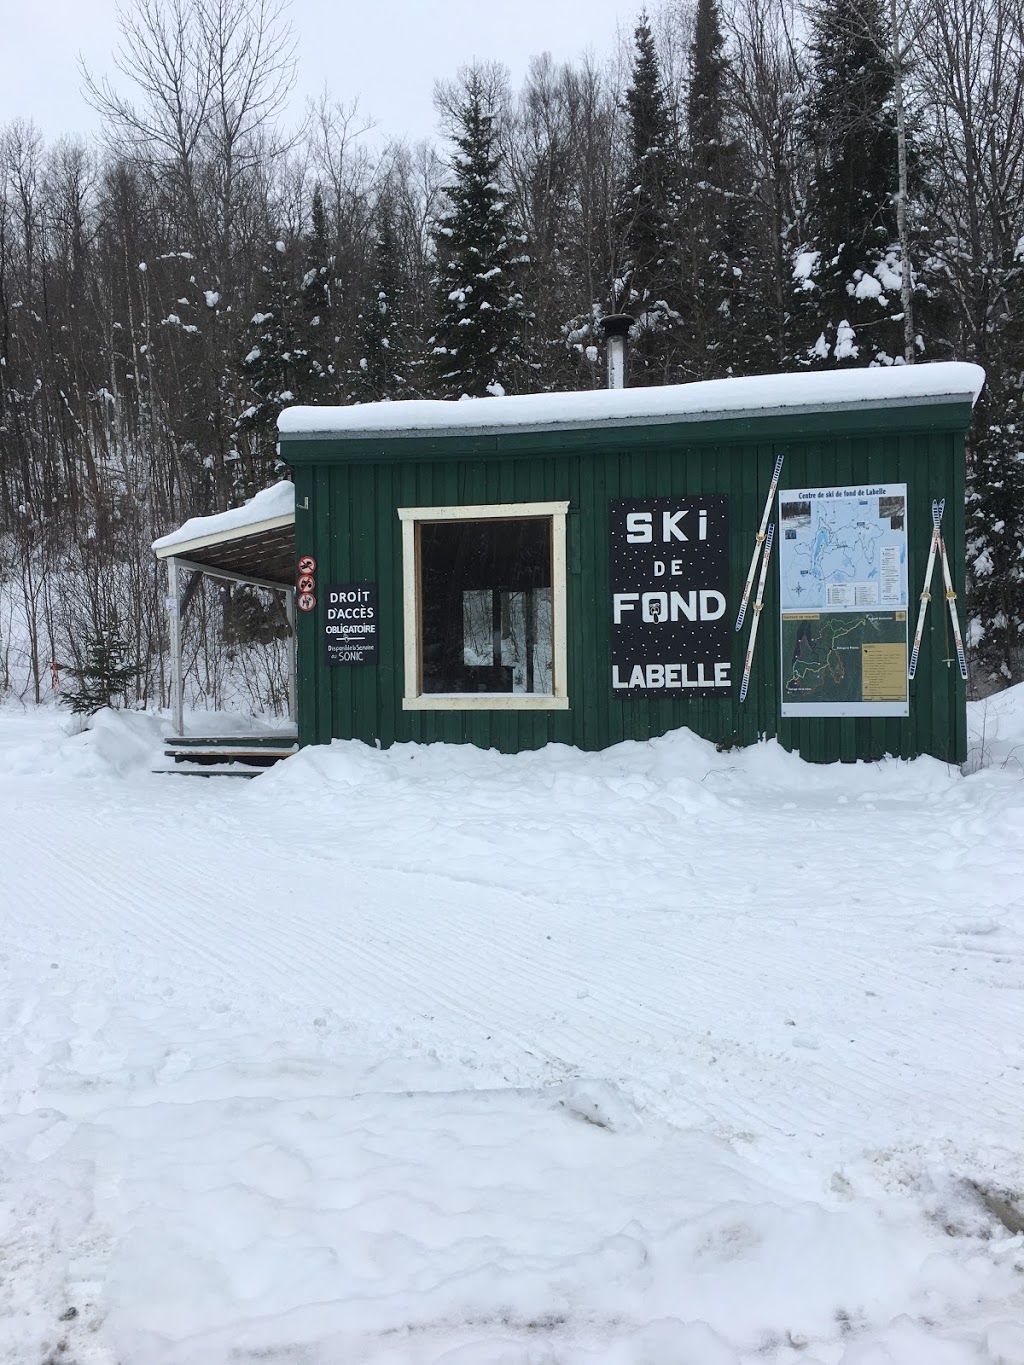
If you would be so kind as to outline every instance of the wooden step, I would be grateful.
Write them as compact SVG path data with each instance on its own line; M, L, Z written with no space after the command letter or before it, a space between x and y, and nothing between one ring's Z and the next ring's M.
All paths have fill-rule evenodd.
M215 763L225 761L245 761L268 764L293 756L297 751L297 747L273 749L269 748L256 749L245 747L223 747L192 748L180 747L165 749L164 755L177 761L188 761L200 763Z
M175 749L198 750L214 749L281 750L294 751L298 746L297 735L280 732L279 734L247 735L243 734L212 736L167 736L164 741L167 746Z
M266 769L262 767L253 767L247 770L241 769L219 767L215 764L206 764L198 767L191 767L180 765L167 768L157 768L152 770L153 774L194 776L206 778L214 777L252 779L262 774Z

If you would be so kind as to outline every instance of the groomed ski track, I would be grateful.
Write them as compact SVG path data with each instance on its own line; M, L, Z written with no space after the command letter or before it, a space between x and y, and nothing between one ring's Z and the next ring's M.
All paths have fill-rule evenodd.
M1 1075L7 1114L23 1116L8 1136L13 1163L47 1163L66 1143L103 1173L95 1133L132 1126L125 1112L326 1095L357 1105L376 1095L369 1128L408 1092L454 1096L563 1093L612 1109L606 1128L692 1134L724 1145L787 1198L842 1199L846 1186L874 1199L926 1187L940 1201L964 1182L1005 1189L1019 1163L1024 1064L1023 783L1007 768L965 779L936 763L815 770L773 750L721 757L691 737L591 757L561 751L512 759L447 749L310 753L247 785L27 771L18 721L0 721L0 810L5 842ZM86 1272L64 1266L61 1281L102 1306L106 1258L101 1199L68 1239L87 1239ZM221 1361L212 1326L208 1345L150 1360ZM30 1222L19 1256L47 1260ZM5 1308L33 1316L17 1280ZM819 1342L825 1365L842 1353Z

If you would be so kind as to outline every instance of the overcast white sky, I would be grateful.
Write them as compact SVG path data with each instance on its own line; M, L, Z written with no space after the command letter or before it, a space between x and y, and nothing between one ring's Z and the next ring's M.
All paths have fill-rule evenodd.
M518 84L532 55L549 50L558 61L574 58L589 49L601 57L613 49L618 25L629 33L641 6L640 0L514 0L507 6L471 0L292 0L289 13L298 46L298 79L292 110L298 122L306 96L316 95L327 82L333 96L346 103L358 93L362 110L375 118L383 135L421 138L434 133L433 80L454 75L459 65L477 59L504 61ZM97 120L82 98L76 61L79 54L96 74L112 71L111 54L118 38L114 0L0 0L0 125L19 115L33 120L49 139L65 133L89 133L97 127Z

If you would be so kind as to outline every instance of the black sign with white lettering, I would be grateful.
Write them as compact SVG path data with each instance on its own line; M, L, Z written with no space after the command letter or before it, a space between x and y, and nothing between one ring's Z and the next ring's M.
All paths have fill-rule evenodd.
M376 664L378 660L378 616L376 583L361 583L327 587L325 595L325 632L326 662L330 665L355 664Z
M729 568L727 496L712 495L610 502L611 686L617 696L724 696L730 691L731 624L728 618Z

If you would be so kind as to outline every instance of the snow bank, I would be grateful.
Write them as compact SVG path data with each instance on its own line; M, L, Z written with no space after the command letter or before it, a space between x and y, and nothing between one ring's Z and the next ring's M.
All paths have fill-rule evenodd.
M511 812L584 812L588 804L616 796L671 804L694 813L719 807L724 801L778 792L802 805L811 800L909 799L950 790L959 779L958 769L925 756L911 762L892 759L843 765L809 765L773 740L719 753L712 743L683 728L649 741L629 741L592 753L557 744L509 755L464 744L396 744L383 751L356 741L335 740L329 745L308 747L267 773L252 794L255 801L272 791L290 794L308 790L359 789L390 801L402 787L420 799L430 790L474 801L486 800Z
M20 713L10 708L0 711L0 776L44 776L66 778L116 778L150 770L159 761L167 719L153 712L103 710L88 718L53 710Z
M958 771L931 759L842 766L809 765L772 742L725 754L683 729L650 742L627 742L593 754L555 745L508 756L467 745L396 745L384 751L349 740L307 748L251 783L241 800L253 807L313 810L325 829L345 830L345 842L371 850L373 862L411 876L485 882L533 898L540 892L549 904L612 903L668 916L704 900L709 869L706 849L737 839L735 867L721 870L740 921L755 911L762 874L738 832L752 809L772 808L791 833L769 856L778 861L773 876L788 864L797 880L818 861L802 832L818 828L822 810L851 823L888 811L896 825L927 802L937 811L956 808L965 784ZM814 1038L800 1029L785 1039L786 1048Z
M165 555L173 549L187 544L209 540L230 534L241 535L261 524L282 518L294 517L294 485L289 481L281 481L259 492L242 506L209 516L191 518L176 530L154 541L152 547L157 555Z
M0 777L21 775L66 778L125 778L166 766L164 758L165 740L172 730L169 712L104 709L90 717L77 716L59 707L25 709L10 706L0 709ZM185 729L188 736L279 735L294 736L294 725L276 716L254 716L228 712L185 710Z
M968 724L969 750L966 771L974 772L986 767L1000 767L1024 775L1024 684L1020 684L968 705Z
M437 433L499 432L508 428L541 430L645 422L674 422L816 411L957 401L975 403L985 381L984 371L976 365L960 362L935 362L903 367L840 370L705 381L682 385L568 393L549 393L448 402L429 399L335 407L291 407L279 414L278 427L283 437L389 435L430 431Z

